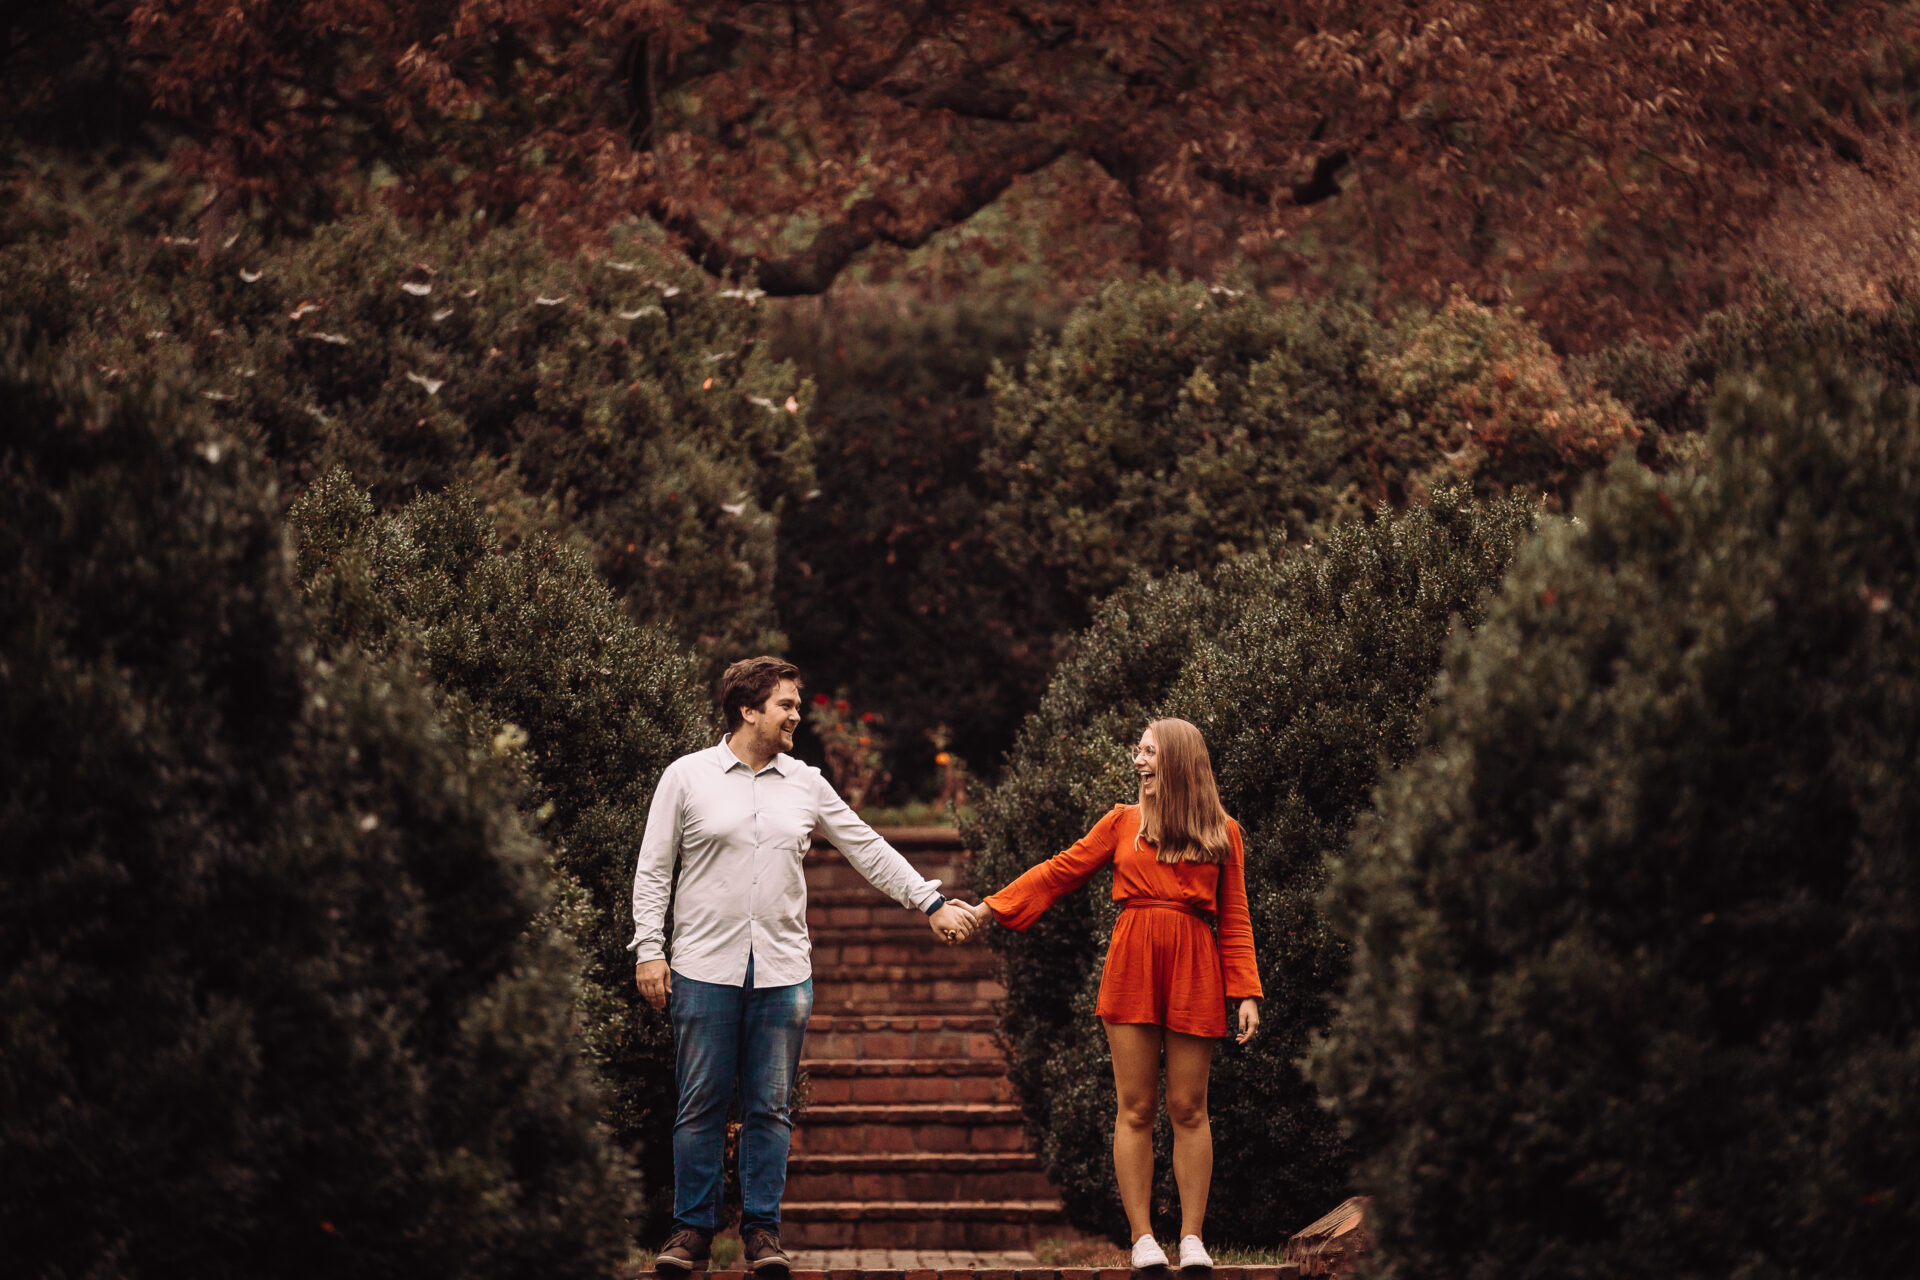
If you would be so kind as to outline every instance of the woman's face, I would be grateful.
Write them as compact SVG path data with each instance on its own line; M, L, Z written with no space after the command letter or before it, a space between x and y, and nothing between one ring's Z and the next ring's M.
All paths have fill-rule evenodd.
M1140 794L1143 799L1156 794L1157 780L1157 746L1152 729L1145 729L1133 753L1133 765L1140 780Z

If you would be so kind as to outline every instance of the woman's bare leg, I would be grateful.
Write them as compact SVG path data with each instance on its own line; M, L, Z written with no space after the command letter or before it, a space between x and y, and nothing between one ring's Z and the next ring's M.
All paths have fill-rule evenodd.
M1172 1167L1181 1202L1181 1235L1201 1235L1209 1193L1213 1156L1207 1100L1211 1058L1215 1040L1169 1031L1165 1032L1166 1097L1173 1133Z
M1152 1127L1158 1108L1159 1082L1163 1029L1157 1025L1104 1023L1112 1058L1118 1106L1113 1137L1113 1154L1117 1184L1133 1241L1152 1233L1150 1210L1153 1160Z

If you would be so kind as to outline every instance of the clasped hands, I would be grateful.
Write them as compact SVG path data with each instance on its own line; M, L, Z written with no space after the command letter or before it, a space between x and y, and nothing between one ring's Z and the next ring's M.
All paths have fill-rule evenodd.
M983 903L971 906L963 902L950 899L929 916L929 923L935 934L951 947L969 941L982 926L993 920L992 910Z

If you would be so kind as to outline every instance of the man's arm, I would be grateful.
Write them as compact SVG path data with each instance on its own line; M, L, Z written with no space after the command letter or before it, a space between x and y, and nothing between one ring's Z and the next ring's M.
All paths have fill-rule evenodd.
M947 902L939 891L939 881L923 878L909 862L850 808L826 780L815 771L817 828L873 886L905 907L922 910L935 934L951 945L970 939L976 927L972 914L960 904Z
M672 894L672 875L680 844L680 810L685 791L682 771L671 766L663 774L652 800L636 864L632 900L635 935L628 945L636 957L636 983L643 997L656 1010L665 1008L672 981L665 956L665 921Z

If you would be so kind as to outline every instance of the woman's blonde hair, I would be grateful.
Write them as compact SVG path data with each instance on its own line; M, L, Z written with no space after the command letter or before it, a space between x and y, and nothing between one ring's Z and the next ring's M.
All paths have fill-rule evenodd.
M1163 863L1190 862L1225 864L1231 851L1227 815L1221 803L1204 738L1196 727L1183 719L1172 718L1153 721L1146 727L1155 737L1157 786L1154 795L1141 797L1141 839L1156 846L1158 860Z

